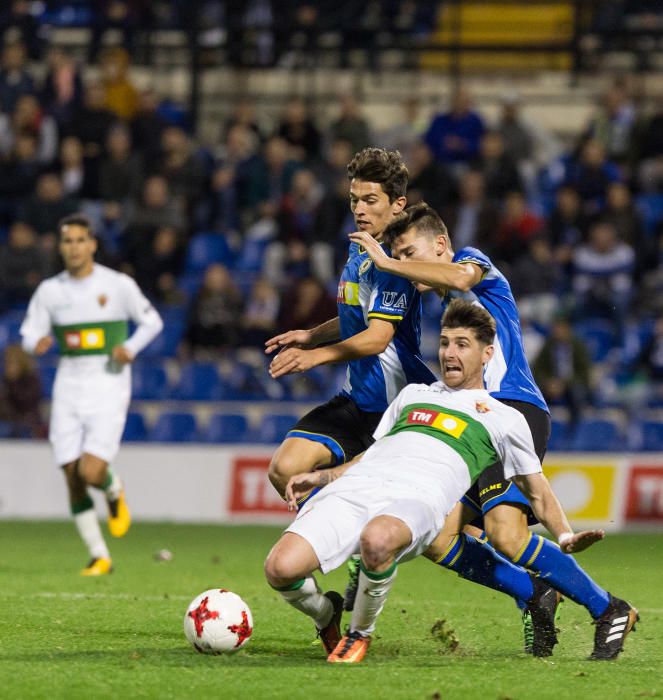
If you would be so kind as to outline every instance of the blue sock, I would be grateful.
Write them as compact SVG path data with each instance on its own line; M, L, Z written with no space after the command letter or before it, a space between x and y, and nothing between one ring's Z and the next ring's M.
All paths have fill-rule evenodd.
M312 497L318 493L322 489L319 487L314 487L309 493L297 501L297 511L301 510L301 509Z
M594 582L577 563L573 557L562 552L556 544L538 535L530 533L530 537L513 560L517 564L538 573L541 579L570 599L587 608L593 618L598 618L607 608L609 601L609 594Z
M461 533L453 539L448 549L436 563L445 568L453 571L463 578L488 587L501 592L507 593L515 598L519 606L531 598L534 592L530 576L525 570L513 564L496 551L491 545L465 533Z

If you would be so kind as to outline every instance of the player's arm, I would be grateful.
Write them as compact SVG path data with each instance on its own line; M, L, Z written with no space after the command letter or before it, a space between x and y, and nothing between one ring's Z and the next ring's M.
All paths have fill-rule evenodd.
M285 347L312 348L322 344L334 342L340 339L340 322L338 316L309 330L293 330L276 336L266 341L265 346L265 352L268 354L280 350Z
M524 417L514 410L513 420L506 428L498 446L499 455L504 466L505 476L513 481L525 494L536 517L558 542L565 553L582 551L603 538L605 534L603 530L593 530L574 533L563 510L548 481L543 474L539 458L536 454L530 429Z
M288 509L292 511L296 510L298 500L313 488L323 488L339 478L352 466L361 460L364 454L364 451L349 461L336 467L298 474L291 477L286 487L285 494L286 501L288 505Z
M280 352L271 362L269 370L271 378L277 378L288 374L306 371L318 365L350 361L378 354L385 350L393 338L396 327L394 322L377 318L373 318L369 320L367 329L343 341L322 347L317 347L309 350L291 347Z
M536 517L560 544L560 548L566 553L582 551L596 542L604 538L605 534L604 530L591 530L574 533L563 510L548 481L543 473L515 476L513 480L526 496Z
M131 362L163 329L163 322L159 314L142 292L134 280L126 275L123 279L126 305L128 316L136 323L136 328L130 337L123 343L112 350L113 359L121 363Z
M43 287L40 285L31 298L25 318L21 324L20 331L23 349L27 352L39 356L44 354L53 346L54 338L50 335L52 326L50 315L46 303Z
M414 261L408 260L399 260L388 256L380 244L367 233L362 231L350 234L350 239L363 247L371 258L378 269L431 287L451 289L467 292L480 282L484 272L480 266L472 262L456 263Z

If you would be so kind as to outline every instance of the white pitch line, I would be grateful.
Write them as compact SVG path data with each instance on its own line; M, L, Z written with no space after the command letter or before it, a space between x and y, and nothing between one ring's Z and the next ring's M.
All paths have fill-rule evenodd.
M71 600L100 599L135 601L153 601L176 600L192 600L189 596L165 594L163 595L139 595L124 593L107 593L93 592L89 593L79 592L40 592L30 594L31 597L52 598L59 598ZM5 592L0 594L0 598L12 598L23 597L23 594L10 594Z

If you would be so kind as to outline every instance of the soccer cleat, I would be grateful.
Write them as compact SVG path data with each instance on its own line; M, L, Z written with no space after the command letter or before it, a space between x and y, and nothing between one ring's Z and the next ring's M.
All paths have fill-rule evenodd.
M109 513L108 520L109 531L112 536L118 538L123 537L129 529L131 522L131 518L129 510L126 503L124 491L121 491L117 499L113 500L108 500Z
M88 564L80 573L83 576L97 576L106 575L112 573L113 569L111 560L107 558L92 558Z
M532 619L529 609L525 608L522 612L522 620L524 640L524 652L527 654L533 654L533 649L534 633Z
M350 632L341 639L336 647L326 660L330 663L358 663L362 661L371 643L371 637L367 636L363 636L357 632Z
M353 556L348 560L347 565L349 578L344 595L344 610L350 612L353 610L358 588L358 583L360 571L360 558L357 556Z
M623 649L625 638L631 630L635 631L635 624L639 619L638 611L627 602L610 595L609 603L605 612L593 622L596 626L593 651L589 658L591 660L608 660L615 659Z
M318 630L318 636L327 654L331 654L341 639L341 630L340 626L343 609L343 599L340 594L335 591L329 591L323 595L329 599L333 606L333 614L328 624L323 628Z
M525 649L527 653L528 641L528 631L525 619L528 612L531 625L531 653L536 657L547 657L552 655L554 645L558 642L555 622L557 617L558 608L562 600L561 594L546 584L538 578L533 576L532 580L534 588L534 593L523 616L523 620L525 636Z

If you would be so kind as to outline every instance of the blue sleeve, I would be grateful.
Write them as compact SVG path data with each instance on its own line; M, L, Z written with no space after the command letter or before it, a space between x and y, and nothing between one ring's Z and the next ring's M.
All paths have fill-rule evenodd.
M392 321L400 321L405 316L413 301L416 291L409 280L384 272L380 271L373 267L372 285L371 296L367 315L368 319L377 318Z

